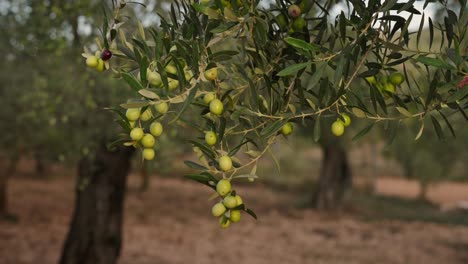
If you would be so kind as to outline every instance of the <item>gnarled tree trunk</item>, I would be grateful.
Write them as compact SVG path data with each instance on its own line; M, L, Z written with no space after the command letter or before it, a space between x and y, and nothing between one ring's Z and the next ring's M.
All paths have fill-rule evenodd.
M79 163L75 207L69 232L65 242L60 262L62 264L116 264L121 248L124 198L127 178L130 168L130 160L133 149L121 147L114 151L108 151L103 145L93 158L85 158Z
M319 181L313 197L313 203L314 207L320 210L332 210L340 208L341 205L347 191L350 189L352 180L350 168L347 159L346 151L336 142L332 142L322 146L323 153L322 164Z

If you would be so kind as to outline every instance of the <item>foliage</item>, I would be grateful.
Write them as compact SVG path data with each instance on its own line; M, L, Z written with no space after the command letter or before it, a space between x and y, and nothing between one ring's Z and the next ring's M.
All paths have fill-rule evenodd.
M447 117L455 113L466 119L467 88L457 86L468 73L465 47L467 18L464 7L454 11L447 7L443 23L422 19L418 30L412 33L408 28L414 16L426 16L414 7L414 1L399 3L395 1L345 1L350 11L331 18L329 10L335 1L312 2L306 1L294 3L279 0L267 8L259 6L257 1L213 1L196 2L178 1L172 4L167 16L160 15L160 27L144 28L141 23L131 25L125 11L132 2L114 1L112 15L106 12L98 50L88 51L82 55L88 59L94 57L105 60L106 68L131 87L135 96L122 104L122 108L140 108L142 113L149 110L150 120L141 118L135 123L127 118L123 110L119 110L120 124L127 132L124 144L144 148L141 142L131 140L128 135L134 126L148 130L151 123L157 120L167 126L182 124L192 127L200 136L189 141L199 158L199 162L185 162L192 168L204 171L191 178L213 187L219 179L256 178L257 162L282 135L283 126L289 122L298 124L313 121L314 140L320 140L321 120L336 119L343 121L342 113L368 120L368 125L353 138L358 139L382 123L394 128L403 119L415 119L421 124L430 119L438 136L442 137L444 127L455 133ZM414 38L419 45L424 27L429 27L429 50L413 49L409 44ZM218 159L227 155L233 160L233 168L221 170ZM214 145L203 142L204 134L207 130L217 133L217 141ZM154 107L162 102L170 104L169 113L154 113ZM440 34L443 39L439 47L433 46L434 34ZM108 49L115 55L109 60L98 54ZM250 173L239 174L247 168L251 168ZM460 1L461 7L466 6L466 1ZM392 139L398 129L392 129ZM422 80L417 78L420 74L426 77ZM425 127L421 125L419 138Z
M2 35L0 50L5 59L0 62L3 70L0 74L0 102L4 108L0 115L4 129L9 131L0 140L0 144L7 155L17 155L32 152L40 159L47 160L74 161L83 154L87 154L100 137L115 137L116 126L112 119L112 115L100 107L104 105L116 104L129 95L118 80L103 78L96 78L97 74L84 70L77 55L82 48L80 42L89 42L96 34L82 33L78 28L78 21L87 21L92 23L99 18L93 10L99 3L91 0L73 4L60 1L2 1L3 9L0 13L0 31Z

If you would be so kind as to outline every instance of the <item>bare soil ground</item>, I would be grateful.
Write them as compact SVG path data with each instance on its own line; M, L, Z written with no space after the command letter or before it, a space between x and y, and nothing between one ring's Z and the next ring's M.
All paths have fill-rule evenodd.
M259 183L249 186L242 186L238 188L248 206L254 208L259 217L259 221L255 221L247 215L243 215L241 222L226 230L221 230L210 213L213 202L208 199L212 193L208 188L181 178L153 178L150 188L146 193L137 193L136 188L137 176L132 174L126 203L125 238L120 264L191 263L199 264L240 263L255 264L294 263L361 264L387 263L468 264L468 227L415 222L386 221L378 222L364 222L349 214L329 215L321 214L309 209L298 209L291 206L298 199L293 194L274 191ZM0 221L0 264L57 263L72 211L74 191L74 177L63 176L44 181L21 177L15 177L11 180L9 194L11 212L19 217L19 223Z

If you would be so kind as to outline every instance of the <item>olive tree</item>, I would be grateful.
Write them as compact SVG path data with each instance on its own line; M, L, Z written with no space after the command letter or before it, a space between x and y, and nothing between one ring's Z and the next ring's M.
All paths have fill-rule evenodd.
M446 18L442 24L425 18L424 10L417 10L412 2L406 3L355 0L345 2L351 11L331 17L327 7L335 2L329 0L323 3L304 1L296 3L278 1L268 7L260 7L256 1L217 1L195 2L178 1L172 5L168 16L160 16L160 26L145 28L124 15L130 3L113 1L113 13L106 15L102 37L98 42L99 50L84 53L87 65L100 71L108 70L131 87L136 95L114 109L121 116L119 122L127 133L122 139L125 145L141 149L142 159L151 160L156 156L154 147L162 127L183 125L192 127L199 134L188 141L200 160L184 162L190 167L201 172L186 176L217 190L221 200L238 196L233 187L222 195L219 190L220 179L227 180L230 185L243 178L255 179L257 163L276 141L285 138L293 131L293 127L311 121L314 140L321 139L321 125L333 119L330 129L335 136L342 136L352 117L368 119L368 125L354 137L362 137L377 125L391 126L405 119L414 119L421 124L420 135L424 130L425 120L430 120L437 134L442 134L442 127L452 128L448 116L455 113L465 116L467 90L460 84L467 74L466 51L466 16L464 7L456 12L446 7ZM243 202L219 215L222 227L230 224L230 213L239 210L255 215ZM429 46L427 50L410 46L410 39L419 44L424 27L429 27ZM419 29L413 32L408 29L412 19L422 15ZM444 40L436 47L431 45L435 34L440 34Z

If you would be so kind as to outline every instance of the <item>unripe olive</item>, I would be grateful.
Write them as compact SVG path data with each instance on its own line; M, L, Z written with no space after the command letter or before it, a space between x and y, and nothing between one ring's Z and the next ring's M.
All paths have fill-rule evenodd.
M290 135L292 133L293 129L292 123L288 122L287 123L283 125L281 129L281 133L286 136Z
M219 223L222 228L228 228L230 225L230 220L226 218L224 216L219 219Z
M216 217L222 216L226 211L226 207L221 203L216 203L212 208L212 214Z
M214 100L216 97L215 93L210 92L210 93L205 94L203 98L204 103L206 104L210 104L210 102Z
M217 138L216 133L212 131L208 131L207 133L206 131L205 138L205 142L210 146L212 146L216 144Z
M159 102L155 104L155 108L158 113L163 114L167 113L168 109L168 104L165 102Z
M338 121L333 122L331 128L332 133L336 136L342 136L344 132L344 123L340 120L336 120Z
M218 75L218 69L215 67L205 70L204 75L207 80L212 81L216 79Z
M163 127L161 123L159 122L153 122L150 126L150 132L153 136L157 137L161 135L163 132Z
M231 185L230 181L226 179L223 179L219 181L216 186L216 190L219 195L224 197L225 196L231 191Z
M221 170L225 172L231 170L232 168L232 159L228 156L223 156L219 158L219 166Z
M235 223L240 221L241 215L241 211L239 210L232 210L231 209L229 218L231 222Z
M146 148L152 148L154 146L156 141L153 135L149 134L145 134L142 138L141 140L141 144Z
M218 99L214 99L209 103L210 112L215 115L221 115L223 113L224 107L222 102Z
M126 116L129 121L137 121L140 116L140 109L138 108L128 108L126 112Z
M151 119L153 115L152 116L152 112L150 108L147 108L142 114L141 112L140 119L140 120L145 121L147 121Z
M150 160L154 159L155 155L155 153L154 149L150 148L145 148L143 151L143 158L146 160Z
M86 58L86 64L88 67L95 68L98 66L98 58L95 56L90 56Z
M391 84L392 83L394 85L399 85L403 83L405 79L405 78L403 74L398 72L395 72L391 74L390 75L388 78Z
M342 113L344 114L341 114L343 121L344 119L343 123L345 127L347 127L351 124L351 120L350 116L346 113Z
M224 204L226 208L230 209L234 208L238 205L237 202L236 198L233 196L230 195L226 196L223 200L223 204Z
M142 139L144 135L144 132L142 128L133 128L130 133L130 135L131 139L137 141Z

